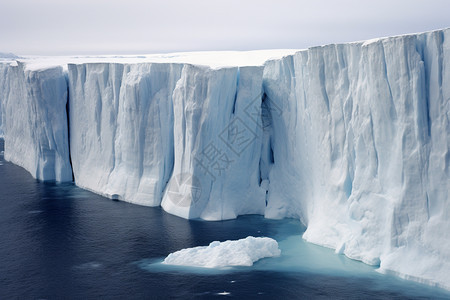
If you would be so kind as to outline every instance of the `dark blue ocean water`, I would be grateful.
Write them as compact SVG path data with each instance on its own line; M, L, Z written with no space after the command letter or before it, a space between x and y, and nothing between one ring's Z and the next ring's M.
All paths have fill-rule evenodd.
M450 294L441 290L377 273L374 268L348 259L330 250L303 242L301 236L304 229L297 220L272 221L259 216L248 216L229 221L216 222L189 221L167 214L159 208L148 208L110 200L68 184L43 183L35 180L23 169L4 161L0 154L0 299L146 299L176 297L181 298L218 298L222 297L287 299L302 298L367 299L418 299L435 298L450 299ZM184 248L208 244L212 241L244 238L250 235L271 237L279 241L282 252L282 257L261 260L252 267L227 270L198 270L162 266L159 262L171 252ZM4 145L0 139L0 152Z

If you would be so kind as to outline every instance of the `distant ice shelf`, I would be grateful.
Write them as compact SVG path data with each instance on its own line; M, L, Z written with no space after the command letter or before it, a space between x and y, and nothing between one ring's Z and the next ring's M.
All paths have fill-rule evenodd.
M9 55L0 65L0 132L5 138L5 158L25 168L35 177L42 180L71 181L73 172L75 184L105 196L143 205L161 206L168 212L182 217L209 220L224 220L247 214L261 214L274 219L291 217L300 219L307 227L304 237L307 241L332 248L337 252L407 278L450 289L450 30L446 30L378 39L365 42L330 45L301 50L281 50L242 52L204 52L135 56L73 57L46 58L38 57L14 58Z

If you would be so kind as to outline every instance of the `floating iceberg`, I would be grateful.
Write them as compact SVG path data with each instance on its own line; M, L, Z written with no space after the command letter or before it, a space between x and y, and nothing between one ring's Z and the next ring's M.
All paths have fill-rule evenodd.
M168 255L163 262L163 264L185 266L211 268L219 268L239 266L252 266L254 262L264 258L280 256L281 252L278 247L278 243L273 239L266 237L255 237L249 236L248 238L233 241L229 240L224 242L214 241L209 246L205 246L183 249Z

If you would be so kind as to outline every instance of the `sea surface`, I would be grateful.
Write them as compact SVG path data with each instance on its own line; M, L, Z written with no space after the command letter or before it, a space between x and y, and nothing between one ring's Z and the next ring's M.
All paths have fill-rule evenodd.
M189 221L168 214L159 208L144 207L111 200L81 189L71 184L42 183L34 179L24 169L4 161L0 152L0 299L126 299L195 298L329 299L450 299L450 292L378 273L375 268L336 254L331 250L304 242L301 237L305 229L297 220L267 220L260 216L244 216L234 220L217 222ZM283 254L279 257L260 260L251 267L244 267L221 270L210 270L161 265L161 261L170 253L184 248L206 245L213 241L235 240L249 236L265 236L277 239ZM4 150L0 139L0 151Z

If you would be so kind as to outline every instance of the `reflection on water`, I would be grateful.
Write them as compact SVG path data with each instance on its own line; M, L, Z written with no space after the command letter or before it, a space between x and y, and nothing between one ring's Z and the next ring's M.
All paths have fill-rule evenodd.
M159 208L150 208L109 200L69 184L42 183L35 180L24 170L7 162L0 158L0 299L58 299L65 298L84 299L165 298L169 297L190 298L230 297L245 298L255 297L266 298L305 298L328 297L345 299L368 298L450 298L450 293L378 273L371 267L335 254L332 250L305 243L301 238L304 229L297 220L274 221L258 216L248 216L229 221L216 222L189 221L167 214ZM215 240L234 240L251 236L271 236L278 241L282 252L280 257L259 260L253 267L244 267L221 270L190 269L159 264L170 253L184 248L206 245Z

